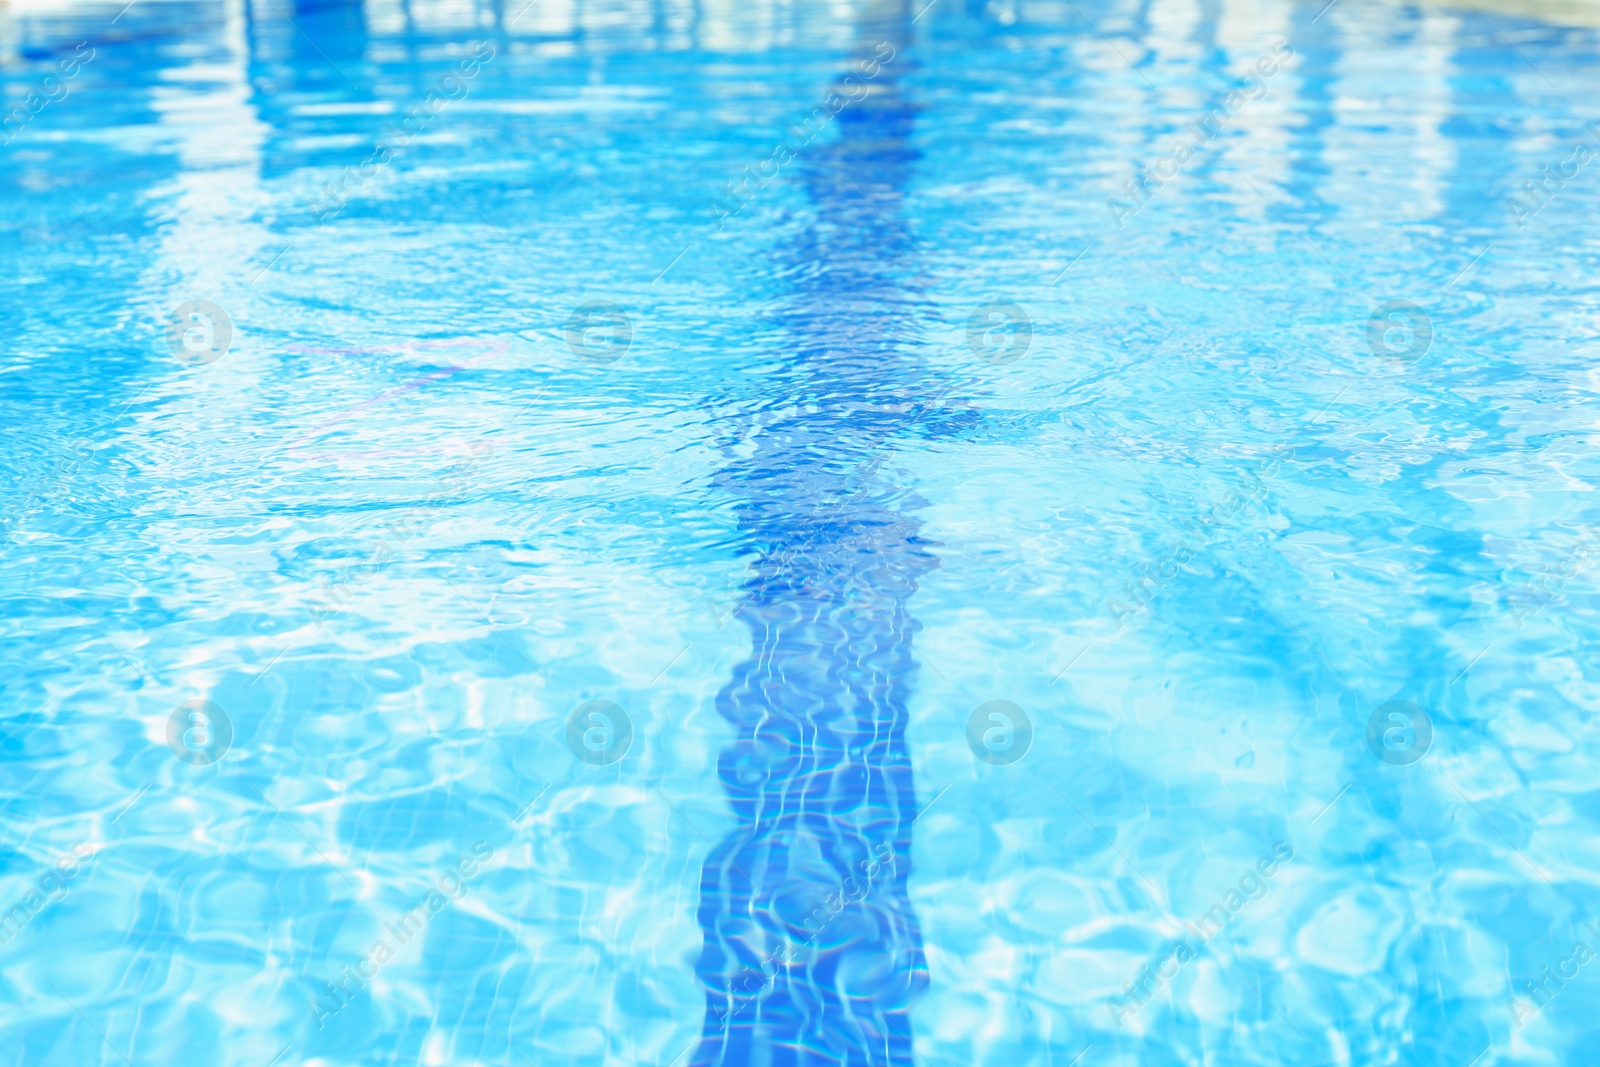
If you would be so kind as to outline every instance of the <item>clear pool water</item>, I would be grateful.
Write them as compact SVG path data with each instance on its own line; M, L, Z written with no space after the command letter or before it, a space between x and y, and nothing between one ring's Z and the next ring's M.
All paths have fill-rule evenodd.
M0 1063L182 1065L1470 1065L1583 1063L1597 1046L1597 563L1594 503L1600 182L1595 10L1176 0L898 3L146 1L0 8L6 126L0 147L3 715L0 764Z

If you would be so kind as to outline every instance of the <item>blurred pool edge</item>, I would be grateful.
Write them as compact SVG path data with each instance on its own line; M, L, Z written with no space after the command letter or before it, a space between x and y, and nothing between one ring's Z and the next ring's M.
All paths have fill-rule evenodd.
M1395 6L1425 7L1468 12L1479 9L1489 13L1528 18L1559 27L1576 28L1600 28L1600 0L1483 0L1482 4L1467 0L1386 0ZM0 0L0 18L43 15L82 15L101 10L117 11L124 5L108 0ZM831 6L833 14L841 22L853 22L864 14L864 9L884 6L865 0L855 3ZM785 10L790 6L775 0L748 0L735 6L746 16L764 9ZM1324 4L1318 0L1304 0L1304 6L1320 9ZM350 0L351 6L372 7L370 2ZM158 4L168 0L137 0L141 4ZM545 36L512 31L507 36ZM228 0L215 0L219 9L229 6ZM498 27L484 27L495 32L504 32ZM705 14L714 17L719 13L713 9Z
M1485 0L1481 3L1474 3L1469 0L1421 0L1420 6L1469 13L1478 8L1485 12L1526 18L1563 28L1600 28L1600 0Z

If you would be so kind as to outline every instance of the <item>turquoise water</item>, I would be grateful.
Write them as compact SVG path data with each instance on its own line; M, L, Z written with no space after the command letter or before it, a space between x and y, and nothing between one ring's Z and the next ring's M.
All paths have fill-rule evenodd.
M859 3L139 3L0 10L3 429L4 752L0 760L0 1064L300 1064L1489 1065L1582 1063L1597 1045L1596 564L1592 506L1600 150L1596 33L1493 9L1307 3Z

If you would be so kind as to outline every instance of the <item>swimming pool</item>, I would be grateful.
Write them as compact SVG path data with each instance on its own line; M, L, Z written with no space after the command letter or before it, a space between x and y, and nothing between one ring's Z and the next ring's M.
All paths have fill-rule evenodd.
M1570 1064L1594 1047L1596 597L1591 495L1600 137L1594 6L1118 2L368 2L146 0L0 9L4 367L4 752L0 771L0 1064L995 1064Z

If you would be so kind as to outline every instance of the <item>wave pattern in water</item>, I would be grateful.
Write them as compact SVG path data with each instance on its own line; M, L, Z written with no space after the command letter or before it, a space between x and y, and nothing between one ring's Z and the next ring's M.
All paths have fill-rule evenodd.
M0 148L0 244L13 252L3 302L0 592L0 958L0 1064L683 1066L688 1063L889 1062L920 1067L1584 1064L1599 1043L1573 942L1593 943L1600 610L1593 508L1596 163L1593 88L1600 36L1485 5L1160 0L913 0L914 35L868 24L874 3L720 5L388 0L0 4L0 96L24 101L81 51L95 55ZM897 49L881 78L721 228L705 205L882 41ZM327 185L346 179L478 44L495 47L470 87L322 225ZM1033 716L1032 748L1007 766L976 761L963 727L979 703L1006 699ZM1013 301L1032 318L1032 349L1005 366L977 360L962 329L987 301ZM627 709L633 744L614 765L585 763L565 729L589 700ZM203 299L232 318L232 347L212 364L175 358L168 316ZM226 710L233 743L214 765L190 765L170 744L171 715L199 700ZM569 345L570 322L597 301L632 319L627 354L601 366ZM1395 699L1431 716L1431 744L1393 765L1369 733ZM708 590L742 588L741 626L702 611ZM1412 332L1373 330L1400 301L1423 313ZM423 932L390 933L432 900Z

